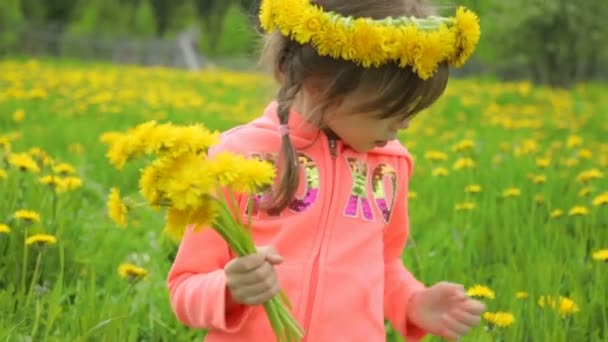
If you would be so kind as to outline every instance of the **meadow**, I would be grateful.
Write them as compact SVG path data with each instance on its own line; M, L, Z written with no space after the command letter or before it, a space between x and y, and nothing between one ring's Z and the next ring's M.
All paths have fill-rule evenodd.
M111 187L119 186L127 197L140 198L137 181L141 164L135 163L119 173L109 164L101 137L105 132L124 130L150 120L180 124L201 123L214 130L224 130L258 116L275 92L273 81L267 75L219 70L190 73L181 71L42 60L0 60L0 280L0 341L199 341L205 332L182 327L170 310L165 280L177 244L162 234L163 216L151 210L132 210L124 228L111 221L106 204ZM437 105L419 115L399 138L414 155L415 165L410 187L411 239L403 254L404 263L427 285L445 279L466 285L469 295L481 298L489 306L481 325L462 341L604 341L608 339L608 138L608 86L583 83L568 91L538 87L528 82L501 83L490 79L454 79ZM388 326L388 341L399 340Z

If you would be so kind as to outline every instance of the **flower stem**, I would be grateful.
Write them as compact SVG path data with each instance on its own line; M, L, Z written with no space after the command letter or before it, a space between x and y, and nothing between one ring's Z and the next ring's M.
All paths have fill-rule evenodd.
M22 267L21 276L21 287L22 291L26 291L26 276L27 266L28 252L28 248L25 242L27 239L28 232L27 225L24 229L24 239L22 247L23 247Z
M41 249L38 253L33 274L30 285L27 295L25 303L25 307L27 307L31 298L31 296L33 292L34 286L37 280L43 253Z

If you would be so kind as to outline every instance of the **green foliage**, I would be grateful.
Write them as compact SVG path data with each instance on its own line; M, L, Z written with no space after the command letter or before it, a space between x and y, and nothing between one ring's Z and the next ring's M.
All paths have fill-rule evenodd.
M608 27L604 24L608 15L608 8L603 0L592 0L577 2L565 0L513 0L513 1L494 1L483 15L485 19L483 27L484 38L493 49L489 61L507 72L515 72L517 76L531 78L537 82L560 86L569 86L581 80L592 78L601 70L601 66L608 62Z

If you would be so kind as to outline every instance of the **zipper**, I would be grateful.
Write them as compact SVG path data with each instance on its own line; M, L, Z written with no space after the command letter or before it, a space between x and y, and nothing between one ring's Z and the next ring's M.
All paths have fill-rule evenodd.
M335 161L338 153L337 150L337 143L336 139L332 137L328 137L328 141L331 158L331 171L332 183L331 183L329 203L325 217L325 222L323 227L325 227L322 232L320 244L316 254L311 275L311 282L308 297L309 304L306 312L304 330L305 328L305 337L303 338L303 342L308 340L308 332L311 322L315 296L318 282L319 264L321 252L322 252L327 228L329 221L334 195L334 189L336 178L336 163Z

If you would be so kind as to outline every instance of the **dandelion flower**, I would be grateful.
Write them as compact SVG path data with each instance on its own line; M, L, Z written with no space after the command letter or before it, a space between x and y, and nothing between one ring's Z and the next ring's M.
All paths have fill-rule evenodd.
M572 135L568 137L566 144L567 147L570 148L578 147L582 145L583 141L582 137L581 137L577 135Z
M107 203L109 217L117 224L122 227L126 227L127 223L127 218L128 208L121 198L119 189L114 187L110 192Z
M549 167L551 163L551 159L549 158L539 158L537 159L536 160L536 166L540 168L545 168Z
M27 154L23 153L17 154L11 154L9 157L9 164L14 166L18 168L22 171L28 171L34 173L40 172L39 168L35 161Z
M468 296L472 297L481 298L494 299L495 297L495 292L488 287L481 285L474 285L474 286L468 289L466 293Z
M580 311L580 310L577 304L571 299L563 297L560 297L558 313L563 317L574 314Z
M518 291L515 296L516 296L517 299L527 299L529 297L529 293L525 291Z
M30 236L26 239L25 244L29 246L35 244L39 246L43 246L49 244L56 244L57 240L55 236L46 234L38 234Z
M483 190L481 186L480 185L472 184L474 185L469 185L465 187L465 192L468 193L479 193Z
M425 157L427 160L434 161L444 161L448 159L448 155L446 153L438 151L428 151L425 153Z
M54 173L66 176L67 175L72 175L76 172L75 168L71 165L67 163L61 163L53 167L53 171Z
M4 169L0 169L0 180L4 180L8 178L8 174L7 173Z
M39 182L44 185L53 186L57 186L59 183L59 178L56 176L52 175L49 175L39 178Z
M39 223L40 221L40 216L37 212L28 210L20 210L16 212L13 215L15 219L17 219L22 220L29 223Z
M506 312L483 312L483 317L490 325L502 328L508 327L514 323L515 319L513 314Z
M580 149L578 153L579 158L586 159L591 159L593 155L592 151L588 149Z
M585 216L589 214L589 210L584 206L575 206L569 210L569 216Z
M557 298L553 296L541 296L538 301L538 305L542 308L547 307L556 310L560 316L565 317L571 315L580 311L578 306L572 299L565 297L560 296Z
M553 218L559 218L563 216L564 214L563 210L558 209L555 209L550 213L550 217Z
M438 168L433 169L432 174L435 177L444 177L448 175L449 173L449 171L447 169L440 167Z
M582 183L586 183L592 180L604 178L604 174L598 169L596 168L592 168L594 169L587 170L580 173L577 177L577 181Z
M25 118L25 111L22 109L17 109L13 114L13 121L16 123L21 123Z
M452 151L456 152L460 152L473 149L475 146L474 140L466 139L457 143L452 147Z
M534 196L534 202L539 205L541 205L545 203L545 198L543 194L538 194Z
M535 184L542 184L546 183L547 179L546 175L542 174L540 175L536 175L532 178L532 182Z
M10 227L8 225L4 224L0 224L0 234L9 234L11 231Z
M604 262L608 261L608 249L605 249L601 250L594 252L592 256L593 260L600 261L604 261Z
M595 206L607 205L608 203L608 192L606 192L594 198L592 204Z
M418 197L418 193L414 191L410 191L409 193L408 191L408 199L416 199Z
M124 263L118 266L118 274L124 279L131 281L137 281L146 277L148 273L145 269L128 263Z
M455 205L455 210L458 211L470 211L474 210L476 206L475 203L469 202L463 202L465 203L460 203Z
M77 177L66 177L60 179L57 185L57 189L56 189L58 193L63 193L68 191L72 191L82 187L82 183L83 184L81 179Z
M455 170L470 169L474 168L476 165L475 161L470 158L460 158L454 163L453 167Z
M521 195L521 190L518 188L508 188L504 190L502 194L502 197L505 198L517 197Z

